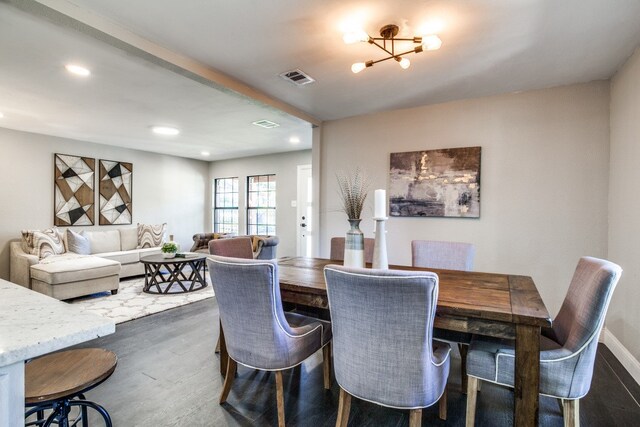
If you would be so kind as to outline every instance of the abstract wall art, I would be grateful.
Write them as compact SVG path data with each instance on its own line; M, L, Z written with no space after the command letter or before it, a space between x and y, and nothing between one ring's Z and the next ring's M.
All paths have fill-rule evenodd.
M99 225L126 224L132 224L132 175L133 169L131 163L103 160L99 160Z
M59 226L94 225L94 201L95 159L61 154L54 154L54 225Z
M403 217L459 217L480 218L480 173L481 147L470 147L398 153L390 153L390 181L389 202L390 216Z

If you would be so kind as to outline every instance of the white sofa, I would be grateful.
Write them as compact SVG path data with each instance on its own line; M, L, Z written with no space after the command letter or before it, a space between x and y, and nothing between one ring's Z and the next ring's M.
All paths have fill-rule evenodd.
M10 281L61 300L99 292L110 291L115 294L119 286L119 279L144 274L144 266L139 260L143 256L160 253L160 247L138 249L138 237L136 226L102 231L85 230L84 234L90 241L91 255L82 255L70 252L59 255L51 255L41 260L36 256L24 252L21 242L11 242Z

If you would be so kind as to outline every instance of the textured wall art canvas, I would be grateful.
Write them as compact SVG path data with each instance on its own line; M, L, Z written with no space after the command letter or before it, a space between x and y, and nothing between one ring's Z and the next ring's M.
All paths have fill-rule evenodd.
M126 224L132 224L132 164L129 163L105 160L100 160L99 165L99 225Z
M480 214L480 171L481 147L445 149L399 153L392 153L390 159L390 202L389 207L391 216L411 217L415 216L432 217L463 217L478 218Z
M95 159L61 154L54 154L54 225L59 226L90 225L94 224Z

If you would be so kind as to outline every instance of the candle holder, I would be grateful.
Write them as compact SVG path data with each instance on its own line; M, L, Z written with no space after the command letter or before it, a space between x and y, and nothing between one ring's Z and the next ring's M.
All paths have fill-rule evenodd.
M387 246L386 243L386 233L385 224L389 217L375 217L373 218L376 222L376 232L375 237L373 258L372 267L374 269L379 269L388 270Z

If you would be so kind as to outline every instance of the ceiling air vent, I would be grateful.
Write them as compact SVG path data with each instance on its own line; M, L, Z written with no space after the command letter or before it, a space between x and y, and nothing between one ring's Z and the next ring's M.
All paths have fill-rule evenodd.
M279 125L280 124L264 119L266 120L261 120L253 122L251 123L254 125L269 129L272 128L278 127Z
M315 82L315 79L306 74L302 71L298 69L288 71L280 74L280 77L296 85L300 86Z

